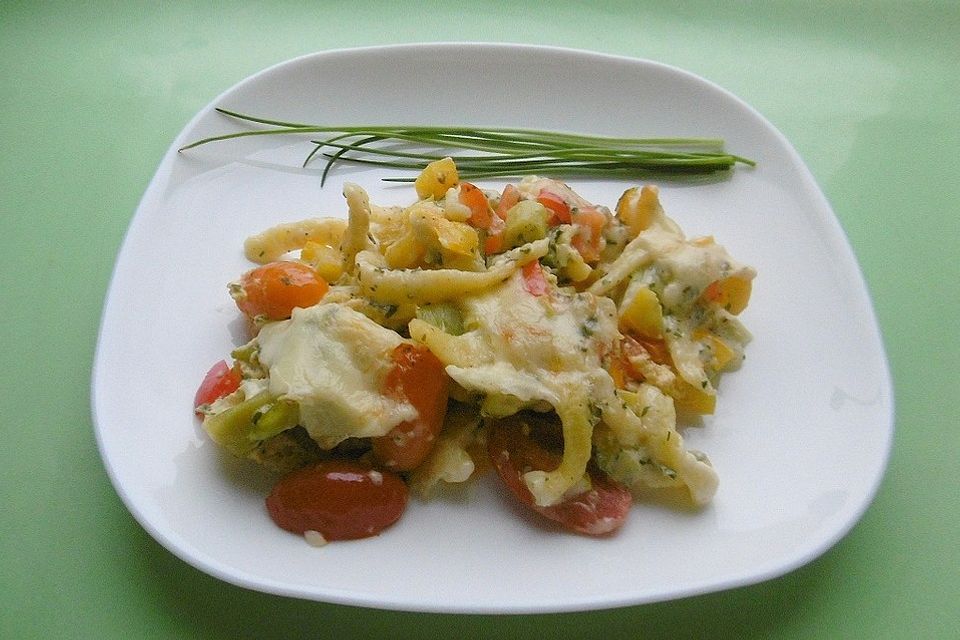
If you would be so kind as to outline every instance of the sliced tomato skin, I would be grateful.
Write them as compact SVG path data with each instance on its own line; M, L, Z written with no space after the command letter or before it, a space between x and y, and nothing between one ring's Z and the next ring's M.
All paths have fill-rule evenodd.
M342 460L332 460L316 463L287 474L276 485L266 499L267 510L272 520L282 529L301 534L310 531L319 532L327 541L357 539L376 535L397 521L404 512L408 499L408 488L399 476L389 471L376 469L358 462Z
M562 453L556 449L556 434L538 434L528 435L529 427L516 417L495 422L487 432L488 455L498 475L514 496L530 509L572 531L586 535L599 536L612 534L624 524L632 503L632 496L627 488L594 468L588 469L591 485L590 489L566 499L558 504L545 507L537 505L523 478L523 473L530 470L551 471L559 465Z

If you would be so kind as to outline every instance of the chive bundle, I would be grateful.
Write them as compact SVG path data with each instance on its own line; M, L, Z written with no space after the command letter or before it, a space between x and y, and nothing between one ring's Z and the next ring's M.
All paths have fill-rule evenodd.
M327 160L320 183L325 181L330 170L337 162L351 162L398 169L420 171L432 161L449 156L455 160L460 175L464 180L537 174L558 177L582 176L629 177L669 174L699 175L732 169L738 163L754 167L755 161L724 152L724 140L714 138L620 138L518 128L431 126L322 126L265 119L218 108L217 112L239 120L268 126L271 128L243 131L201 139L182 147L183 151L212 142L257 135L302 134L323 133L331 136L311 141L315 148L304 158L304 167L319 155ZM406 151L409 146L437 149L434 153ZM386 181L409 182L415 178L397 177ZM451 153L452 149L472 153Z

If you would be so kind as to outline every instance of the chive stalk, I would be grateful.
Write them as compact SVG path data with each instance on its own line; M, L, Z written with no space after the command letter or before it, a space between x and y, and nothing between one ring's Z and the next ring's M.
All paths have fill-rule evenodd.
M491 127L379 125L325 126L268 119L217 108L219 113L238 120L269 127L207 137L183 146L181 152L206 144L250 136L294 134L331 134L327 138L310 140L314 147L304 160L304 167L319 156L326 162L321 178L321 185L337 162L350 162L419 172L431 162L448 156L454 159L463 178L476 179L537 174L558 177L632 177L656 175L700 175L733 169L737 164L756 166L753 160L725 152L723 139L714 138L622 138L523 128ZM415 178L393 177L386 181L405 182ZM409 146L431 148L435 151L412 151Z

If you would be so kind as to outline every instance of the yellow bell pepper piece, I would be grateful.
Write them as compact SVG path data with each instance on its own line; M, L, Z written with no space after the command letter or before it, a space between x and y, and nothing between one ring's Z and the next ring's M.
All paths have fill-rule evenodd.
M735 352L724 341L705 329L700 328L693 332L692 338L698 342L705 343L709 346L712 356L709 364L715 371L721 371L734 358Z
M342 274L342 257L338 248L312 241L307 241L300 253L301 260L311 265L323 279L329 283L336 282Z
M704 291L703 296L707 300L723 307L735 315L740 313L747 307L752 289L752 281L735 276L712 282Z
M443 198L448 190L460 183L457 168L452 158L447 157L432 162L427 165L415 181L415 188L419 198L439 200Z
M430 223L436 234L437 240L444 251L463 256L470 256L479 247L479 235L475 229L466 224L449 220L437 215Z
M658 187L649 185L642 188L633 187L624 192L618 201L616 207L617 216L629 227L631 237L635 237L642 231L649 227L660 208Z
M694 386L687 384L681 384L675 389L673 394L675 406L678 412L690 414L707 415L714 413L716 401L716 395L705 389L700 389Z
M730 363L734 356L734 351L722 340L710 334L709 340L712 346L713 356L713 364L716 370L722 370L726 365Z
M621 308L619 322L621 328L627 332L638 334L645 337L658 338L662 336L663 320L661 305L655 293L647 287L639 287L632 298L624 303Z

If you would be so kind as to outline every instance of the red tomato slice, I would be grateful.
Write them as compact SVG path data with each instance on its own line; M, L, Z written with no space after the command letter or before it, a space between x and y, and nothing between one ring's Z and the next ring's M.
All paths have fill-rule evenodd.
M597 469L588 469L591 482L591 488L558 504L547 507L537 506L521 475L530 470L551 471L558 466L562 457L562 436L558 424L539 417L528 419L518 415L495 422L487 432L488 455L499 476L520 502L545 517L575 532L597 536L613 533L623 525L632 503L632 496L627 488L612 480Z
M517 188L511 184L505 186L493 216L484 245L484 254L489 255L502 252L504 249L504 240L503 233L505 229L505 220L508 210L520 201L520 194Z
M481 229L489 229L493 220L493 212L486 197L481 189L468 182L460 182L459 202L467 206L471 211L471 216L467 221L471 226Z
M639 350L644 350L655 363L672 365L672 359L668 348L663 338L652 338L641 336L626 335L621 342L621 352L628 357L637 355Z
M195 395L194 404L195 411L198 416L202 416L203 412L195 410L200 406L210 404L218 399L236 391L239 387L242 380L240 374L235 370L227 365L225 361L221 360L210 369L205 376Z
M598 209L585 207L578 210L572 217L573 224L577 226L578 230L572 241L573 245L578 251L586 263L598 261L603 245L602 231L608 220Z
M417 409L418 415L416 419L399 424L384 436L372 439L373 452L378 461L387 468L400 471L408 471L418 466L428 455L444 422L448 399L448 378L444 366L437 357L424 346L404 343L396 348L392 355L395 365L387 376L385 393L393 397L406 399Z
M408 500L408 488L400 477L390 471L380 471L353 461L330 460L304 467L285 476L278 482L265 501L269 515L280 528L300 534L310 531L318 531L327 541L354 539L376 535L399 519L404 511Z
M545 295L549 290L549 285L545 277L539 261L535 260L524 265L521 269L523 280L523 285L526 291L535 296Z
M489 255L502 252L504 247L504 239L502 229L500 232L491 234L486 237L484 245L484 254Z
M565 200L560 196L545 189L540 191L537 201L551 211L552 215L548 223L551 227L560 224L569 224L571 221L571 209Z
M505 186L496 209L497 216L502 220L506 220L506 215L510 208L511 208L519 202L520 198L520 193L516 186L509 184Z
M608 370L617 388L624 388L629 380L644 381L644 375L632 364L631 359L638 356L647 357L655 363L673 366L668 347L662 338L652 338L628 335L622 337L617 351L610 360Z

